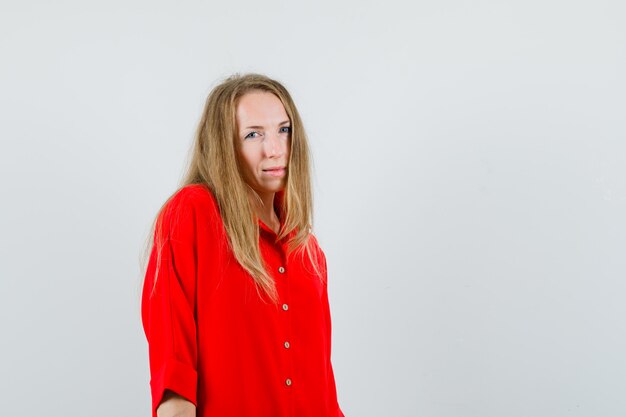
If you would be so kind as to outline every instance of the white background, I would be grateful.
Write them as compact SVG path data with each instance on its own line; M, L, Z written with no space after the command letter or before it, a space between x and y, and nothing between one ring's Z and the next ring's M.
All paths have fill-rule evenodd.
M0 11L0 414L8 416L148 416L150 407L147 347L140 320L140 254L154 214L179 183L205 98L214 85L232 72L261 72L282 81L291 92L301 112L315 156L315 231L328 257L333 331L333 360L340 404L346 416L512 417L516 416L626 416L626 25L626 7L622 1L481 1L379 2L354 0L346 2L234 1L225 2L85 1L2 1Z

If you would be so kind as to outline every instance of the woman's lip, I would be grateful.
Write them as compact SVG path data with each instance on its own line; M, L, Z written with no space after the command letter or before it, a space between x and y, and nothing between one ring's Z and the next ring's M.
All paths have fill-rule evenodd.
M275 168L277 169L262 170L272 176L276 176L276 177L285 175L286 171L286 168Z

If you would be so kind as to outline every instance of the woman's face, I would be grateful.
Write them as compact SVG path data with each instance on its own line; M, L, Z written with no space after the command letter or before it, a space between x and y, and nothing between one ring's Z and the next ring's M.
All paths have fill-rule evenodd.
M245 181L261 196L274 193L284 188L286 179L287 165L289 158L291 131L291 125L288 116L280 99L270 92L253 91L241 96L236 111L236 122L237 120L240 161L243 168Z

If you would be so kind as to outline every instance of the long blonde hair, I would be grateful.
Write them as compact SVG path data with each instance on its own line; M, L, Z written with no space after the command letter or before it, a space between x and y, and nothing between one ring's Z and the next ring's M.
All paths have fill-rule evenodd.
M239 263L251 276L257 285L275 304L279 300L274 281L268 272L260 251L258 218L250 199L260 199L257 193L245 182L238 159L235 141L238 133L236 118L236 108L241 97L249 92L257 90L271 93L280 99L291 122L290 151L288 164L289 168L280 210L282 226L279 231L277 241L296 231L288 241L287 252L301 254L305 251L320 278L324 276L318 269L320 253L309 246L313 220L313 207L310 165L310 153L304 128L298 111L289 93L282 84L261 74L235 74L226 79L212 90L207 99L196 133L190 161L180 186L161 207L152 225L146 246L142 269L145 273L150 254L155 248L157 252L157 273L163 239L162 233L154 233L161 230L161 220L164 209L173 196L183 187L192 184L204 184L211 190L218 204L230 247Z

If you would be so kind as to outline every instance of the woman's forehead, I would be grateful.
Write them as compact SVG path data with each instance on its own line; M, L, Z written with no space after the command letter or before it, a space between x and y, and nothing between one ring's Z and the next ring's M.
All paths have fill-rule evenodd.
M284 122L289 120L287 113L280 99L275 95L269 92L253 91L242 96L237 105L236 114L238 123L242 128L251 127L256 127L268 125L279 125Z

